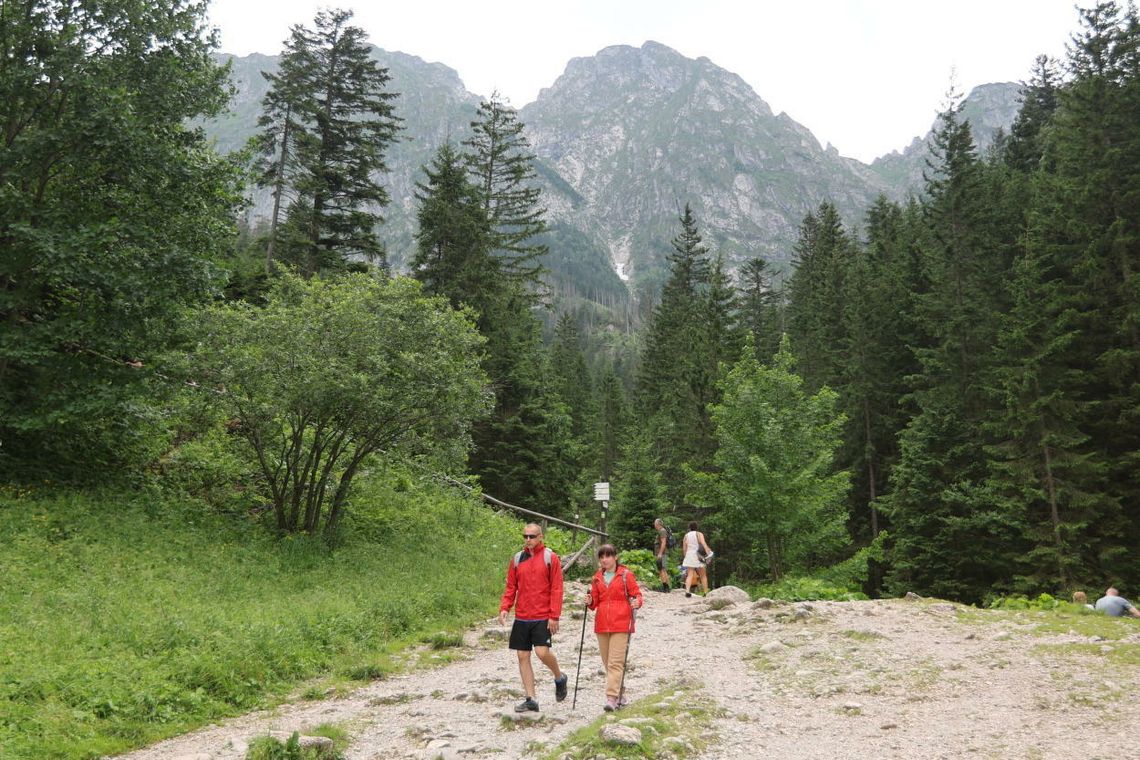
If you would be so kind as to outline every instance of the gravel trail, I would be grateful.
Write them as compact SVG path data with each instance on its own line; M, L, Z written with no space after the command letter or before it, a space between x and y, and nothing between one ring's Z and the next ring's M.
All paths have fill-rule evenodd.
M722 709L710 729L715 738L698 760L733 758L1024 758L1031 760L1114 758L1136 754L1134 732L1140 719L1140 621L1119 620L1121 639L1105 640L1076 633L1044 633L1036 629L1046 619L1040 613L997 613L919 599L804 603L728 602L735 589L717 589L707 598L649 592L632 642L626 688L632 700L681 680L695 681L704 687L692 697ZM533 758L601 715L604 683L592 628L587 628L576 710L571 709L581 619L566 615L554 646L562 668L571 678L571 697L560 704L554 701L552 676L536 662L541 720L517 722L512 707L522 696L514 654L506 649L505 631L493 620L467 633L460 661L377 681L343 698L285 704L271 711L256 712L121 756L127 760L240 760L252 738L271 731L300 732L325 722L343 725L352 736L348 760L403 758ZM568 582L566 610L580 610L584 586Z

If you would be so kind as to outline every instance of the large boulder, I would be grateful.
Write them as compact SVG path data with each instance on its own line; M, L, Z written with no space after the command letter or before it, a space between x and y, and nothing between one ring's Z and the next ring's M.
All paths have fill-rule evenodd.
M712 590L704 597L706 601L723 600L733 604L745 604L750 603L751 599L748 593L738 587L729 585L720 587Z

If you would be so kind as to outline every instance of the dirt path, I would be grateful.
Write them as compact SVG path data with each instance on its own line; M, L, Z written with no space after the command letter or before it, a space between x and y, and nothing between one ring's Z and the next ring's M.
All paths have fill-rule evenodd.
M714 610L717 603L677 593L648 593L631 649L627 689L633 700L688 677L704 685L699 698L723 710L711 728L715 739L699 758L1024 758L1036 760L1135 756L1140 711L1140 621L1120 620L1120 640L1035 630L1045 619L1037 613L990 613L943 603L901 600L775 604L744 602ZM468 633L462 661L377 682L341 699L285 705L273 711L255 713L123 756L132 760L239 760L251 738L269 731L297 732L322 723L341 724L352 734L349 760L404 758L530 758L553 747L601 714L603 680L592 630L587 631L576 711L570 701L555 703L551 675L537 664L542 721L507 730L503 721L521 695L514 656L491 624ZM582 622L567 617L554 645L563 669L573 676ZM567 584L567 608L575 609L583 587Z

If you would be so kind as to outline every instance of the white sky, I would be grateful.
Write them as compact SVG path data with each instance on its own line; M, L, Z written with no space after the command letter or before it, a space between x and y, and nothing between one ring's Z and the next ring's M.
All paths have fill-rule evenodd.
M782 111L811 130L823 145L833 144L841 154L866 161L906 146L913 137L925 134L943 103L952 78L963 95L981 83L1028 80L1033 59L1040 53L1063 59L1066 44L1079 27L1074 0L959 0L949 3L926 0L523 0L342 0L211 0L210 18L221 34L221 52L278 54L292 24L311 25L317 9L330 6L353 9L354 21L379 48L407 53L455 68L468 90L484 98L496 88L518 108L531 102L562 73L570 58L589 56L612 44L640 46L647 40L660 42L691 58L706 56L715 64L741 76L777 113Z

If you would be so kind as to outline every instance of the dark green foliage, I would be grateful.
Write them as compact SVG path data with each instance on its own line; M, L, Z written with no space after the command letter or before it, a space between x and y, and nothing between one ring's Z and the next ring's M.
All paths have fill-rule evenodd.
M738 302L738 329L752 333L758 358L766 361L776 353L782 335L785 331L784 312L781 308L781 294L773 290L772 275L765 260L759 257L747 260L739 271L740 291Z
M669 256L670 274L648 327L638 376L637 399L639 413L646 422L662 455L663 475L671 500L680 501L683 488L682 466L686 464L699 469L710 464L715 445L708 405L719 398L716 387L720 361L732 356L738 333L728 324L732 307L722 269L710 265L708 248L703 244L695 217L687 204L680 219L681 230L672 243L673 249ZM712 283L714 270L718 273L715 288Z
M446 296L455 307L465 303L481 313L486 311L483 299L494 293L498 285L499 267L489 254L489 224L478 188L470 183L460 157L450 143L445 143L438 151L430 167L425 167L426 183L418 184L417 200L421 203L418 215L417 250L411 263L414 276L423 282L427 292Z
M803 574L836 560L846 541L842 500L848 484L847 473L833 470L833 456L839 445L844 416L836 410L837 395L826 387L811 395L804 389L805 382L797 375L787 338L770 366L760 364L750 343L723 382L723 401L711 407L719 445L714 460L716 471L698 476L699 493L715 507L720 538L713 545L734 576L753 580L765 566L770 579L777 581L787 573Z
M654 520L659 517L664 519L668 502L665 497L657 459L652 440L643 432L632 433L622 447L621 459L614 474L614 483L608 531L615 545L627 549L637 548L651 550L655 549L656 533L653 527Z
M799 370L810 388L819 388L826 384L834 384L839 380L844 335L843 300L845 270L855 247L843 227L835 205L823 202L815 213L809 213L802 223L795 253L795 271L789 283L788 329L799 358Z
M913 590L961 599L978 600L998 581L1008 581L1013 563L1009 547L1018 545L1018 515L1006 511L985 485L984 422L990 410L989 386L992 381L992 348L996 340L1000 292L994 285L1005 279L1005 259L993 228L992 203L987 202L984 167L976 156L968 122L961 122L955 105L943 114L935 139L925 202L927 236L920 243L928 290L918 296L916 316L924 339L916 351L921 367L912 392L918 413L902 435L901 459L893 473L895 489L888 501L893 536L891 583L895 591ZM968 540L971 552L959 552Z
M384 249L374 229L382 220L379 211L390 199L378 176L386 170L385 153L400 128L391 102L397 95L384 91L390 75L372 59L363 29L347 24L353 13L345 10L322 10L316 16L313 30L299 25L293 26L277 73L265 75L271 84L259 123L262 131L254 143L261 159L258 165L259 184L273 190L274 205L267 254L267 265L276 256L295 265L308 276L327 269L344 269L355 256L386 266ZM281 225L281 212L288 214Z
M585 436L589 422L595 415L594 396L591 378L582 349L578 328L572 315L565 313L558 320L554 342L551 348L551 359L556 391L571 413L573 435L580 440Z
M1055 62L1044 56L1039 56L1035 62L1031 80L1024 88L1021 107L1010 131L1010 136L1004 147L1003 161L1020 172L1031 172L1039 166L1044 153L1044 132L1057 108L1059 76Z
M490 247L503 275L525 285L535 285L542 270L540 259L547 251L546 246L534 238L546 230L545 211L540 202L541 191L534 181L533 156L515 110L505 103L496 91L489 100L481 103L477 119L471 123L473 135L462 143L466 149L464 156L473 182L480 192L490 227Z
M152 371L155 353L171 340L172 327L183 306L209 297L221 280L215 261L229 244L240 185L236 169L210 152L201 131L185 126L193 118L214 115L226 104L225 71L210 58L214 40L205 25L205 2L177 0L159 5L138 0L86 3L23 0L0 4L0 241L0 468L89 479L133 471L164 443L153 435L159 415L151 399L161 394Z
M448 144L442 146L425 172L428 181L418 185L419 223L413 273L432 292L473 310L477 327L486 340L482 361L496 399L491 416L475 425L470 466L488 494L521 506L558 515L568 514L581 451L575 431L580 431L590 410L579 408L587 396L574 399L576 406L568 406L559 392L588 392L588 386L552 371L541 338L541 326L532 311L539 270L535 259L546 250L527 241L543 230L538 195L522 186L530 178L529 157L515 113L494 99L482 109L483 120L473 123L476 135L464 145L473 152L460 155ZM559 366L559 372L581 373L583 367L573 360L569 366Z
M1058 91L1056 112L1043 134L1045 170L1034 177L1036 216L1028 242L1036 275L1032 280L1048 300L1047 310L1065 321L1039 326L1035 339L1064 367L1042 367L1040 399L1049 406L1041 411L1068 464L1085 473L1074 482L1060 513L1060 533L1075 530L1072 548L1080 553L1084 577L1102 578L1133 574L1139 565L1133 548L1140 537L1140 517L1130 507L1140 495L1136 466L1140 459L1140 288L1140 237L1140 194L1140 128L1135 117L1140 103L1140 73L1136 64L1140 25L1135 7L1104 2L1080 12L1082 29L1074 38L1066 65L1071 79ZM1040 550L1058 543L1055 535L1036 544ZM1061 344L1070 329L1079 337Z
M354 477L379 453L428 457L442 467L459 465L468 446L470 426L489 406L477 354L483 342L465 315L451 310L443 299L424 297L418 283L408 278L385 280L357 273L332 280L303 280L283 274L263 309L243 304L223 304L203 313L201 340L189 360L197 378L222 391L215 399L255 455L280 531L319 532L333 538L351 494Z
M612 478L620 455L620 444L630 423L629 411L623 386L611 366L605 365L596 383L597 391L596 419L592 422L594 432L592 449L595 454L595 471L600 479L607 481Z

